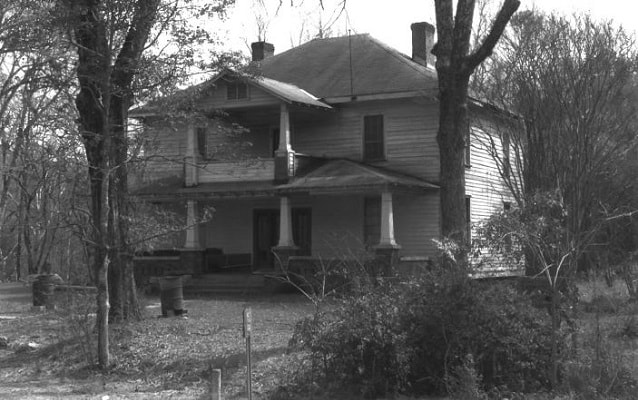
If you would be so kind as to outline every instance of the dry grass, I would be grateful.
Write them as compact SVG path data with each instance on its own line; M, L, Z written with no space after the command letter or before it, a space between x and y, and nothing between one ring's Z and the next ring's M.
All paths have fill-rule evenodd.
M0 302L0 315L13 318L0 318L0 335L9 338L10 347L0 351L0 397L5 398L9 393L33 396L38 395L36 382L40 382L45 397L54 395L45 386L56 386L56 395L70 398L95 395L103 393L118 396L110 398L141 398L150 397L193 398L204 397L207 393L210 368L222 368L224 399L243 398L245 390L245 341L242 335L242 313L245 306L253 309L252 359L253 363L253 390L255 399L263 398L281 383L278 371L284 371L299 361L299 356L286 354L286 348L296 321L312 312L312 306L300 296L294 295L242 298L204 298L185 301L188 318L158 318L160 307L156 298L146 299L146 317L142 321L111 326L111 354L115 365L104 374L92 367L95 348L95 336L93 332L93 298L80 296L68 300L54 312L38 313L31 311L30 304L17 305ZM28 343L36 344L33 348L28 348Z
M160 309L157 297L145 298L145 317L142 321L111 326L111 352L114 364L110 371L100 372L94 368L95 336L93 331L94 299L92 295L77 293L72 296L57 295L58 310L51 312L32 312L30 294L22 290L3 297L3 285L0 289L0 335L9 338L9 348L0 350L0 398L16 399L29 398L47 398L83 399L109 395L111 399L144 399L159 398L188 399L207 398L210 367L222 369L224 398L229 400L245 398L245 342L242 336L242 311L246 306L253 309L253 399L305 399L311 391L315 400L334 398L334 394L321 396L322 388L313 384L308 376L301 393L293 380L304 363L303 354L287 353L287 345L297 321L313 312L312 305L301 296L283 295L264 297L230 297L186 299L187 318L158 318ZM584 379L572 381L571 385L586 384L596 379L599 371L585 370L583 362L591 359L596 344L603 345L610 358L610 374L620 372L622 366L638 379L638 339L631 334L635 328L638 333L637 309L624 304L615 287L609 293L599 286L587 292L585 298L592 309L581 312L578 320L583 364L574 366ZM576 394L550 398L540 394L526 399L560 398L577 399ZM620 305L606 308L606 301L594 300L602 296ZM29 342L37 345L30 349Z

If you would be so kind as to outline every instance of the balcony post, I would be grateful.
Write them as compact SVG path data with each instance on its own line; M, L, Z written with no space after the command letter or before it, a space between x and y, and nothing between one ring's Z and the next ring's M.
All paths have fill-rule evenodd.
M290 131L290 121L288 103L282 102L280 106L279 146L275 153L275 182L286 183L294 174L294 153L291 146Z
M189 187L198 185L198 171L197 164L198 160L197 137L197 129L192 123L187 126L187 142L186 155L184 159L184 172L185 186Z

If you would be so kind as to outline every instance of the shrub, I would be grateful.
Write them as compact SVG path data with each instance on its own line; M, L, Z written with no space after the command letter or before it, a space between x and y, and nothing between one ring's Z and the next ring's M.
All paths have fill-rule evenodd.
M461 368L468 354L473 356L477 373L482 377L482 383L485 388L504 387L513 391L531 391L547 385L551 337L546 314L532 306L529 299L515 290L509 283L481 282L472 280L462 273L443 273L428 275L419 282L407 304L403 323L411 350L410 381L415 385L414 390L418 392L443 392L451 371Z
M324 377L329 381L359 387L366 395L379 395L400 391L416 393L473 392L479 399L486 389L497 388L507 391L532 391L548 385L547 375L550 368L551 335L546 313L533 307L528 298L516 291L512 284L472 281L463 269L436 269L407 284L385 282L370 288L364 293L343 299L328 312L318 313L298 324L291 344L308 351Z
M376 396L399 391L405 387L407 359L404 343L404 335L399 330L398 318L400 314L400 306L397 302L398 294L395 286L388 284L382 284L363 295L349 297L340 301L331 311L317 314L313 317L301 321L296 328L290 344L302 349L309 350L315 364L321 366L321 371L327 380L355 386L366 396Z

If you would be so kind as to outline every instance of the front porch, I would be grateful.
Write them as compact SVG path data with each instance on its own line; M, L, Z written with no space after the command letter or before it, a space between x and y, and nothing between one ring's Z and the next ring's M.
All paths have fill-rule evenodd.
M180 271L191 275L244 273L267 275L280 274L291 269L300 270L312 265L340 262L351 265L384 265L376 268L379 275L392 275L402 272L402 258L414 264L415 260L423 260L434 251L430 238L438 237L439 228L438 213L439 208L437 187L416 179L380 170L347 160L324 160L322 164L282 184L272 182L250 182L207 185L174 189L172 200L185 203L184 217L187 227L183 235L183 248L176 250L165 259L138 257L136 261L140 276L159 276ZM202 208L215 208L212 218L202 222L200 213Z

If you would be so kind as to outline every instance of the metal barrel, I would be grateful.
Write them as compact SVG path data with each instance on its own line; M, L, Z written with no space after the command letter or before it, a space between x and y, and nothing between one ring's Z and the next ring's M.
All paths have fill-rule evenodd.
M44 306L48 309L53 307L53 297L55 288L55 284L53 279L53 275L45 274L38 276L33 283L32 289L33 297L33 306Z
M160 295L162 315L167 317L171 311L173 315L182 315L184 306L183 299L183 285L181 276L165 276L160 278Z

